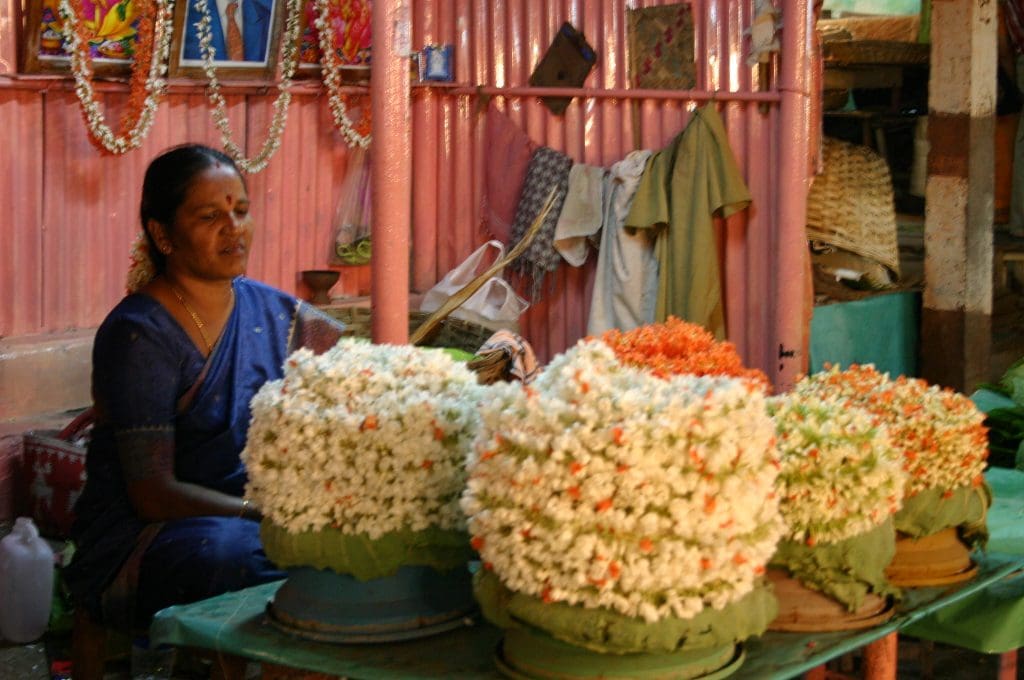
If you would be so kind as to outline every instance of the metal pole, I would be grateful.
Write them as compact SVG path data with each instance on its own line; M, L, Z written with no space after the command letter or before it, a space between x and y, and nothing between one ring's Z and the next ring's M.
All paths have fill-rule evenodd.
M783 23L780 56L780 83L781 97L777 138L780 162L777 231L775 241L776 276L772 315L775 333L770 356L774 386L778 392L787 391L808 368L808 345L811 298L807 288L810 284L806 232L806 201L809 189L809 142L811 101L809 92L811 43L813 15L807 0L784 0L782 11Z
M372 14L373 60L370 86L373 127L371 154L372 241L371 280L372 339L375 343L404 344L408 342L408 314L411 206L411 164L410 89L408 59L411 40L412 0L376 0Z

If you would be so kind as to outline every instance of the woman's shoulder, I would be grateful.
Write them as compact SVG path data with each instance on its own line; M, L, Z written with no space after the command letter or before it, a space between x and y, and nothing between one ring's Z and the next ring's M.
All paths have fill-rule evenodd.
M233 283L236 296L240 297L244 296L255 301L261 301L266 304L283 304L293 309L298 301L293 295L265 283L244 277L238 277Z
M98 333L102 334L117 328L132 327L163 326L171 318L162 305L155 298L139 293L131 293L125 297L109 312L100 326Z
M108 314L97 330L94 346L94 353L98 351L111 353L115 355L144 346L159 346L165 348L176 341L182 342L187 338L181 328L159 301L145 294L133 293L122 299Z

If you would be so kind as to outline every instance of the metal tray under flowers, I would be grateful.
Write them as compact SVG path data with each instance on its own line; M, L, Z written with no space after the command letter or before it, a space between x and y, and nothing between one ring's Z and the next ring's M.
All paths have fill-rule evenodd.
M290 569L288 578L267 606L268 619L275 627L296 636L323 642L358 644L406 640L429 636L472 624L477 609L472 593L471 574L468 568L442 572L424 566L403 566L393 575L363 582L350 575L308 567Z
M616 678L638 680L718 680L734 674L742 665L745 659L745 651L742 644L730 644L694 650L685 650L661 654L605 654L566 643L551 636L545 632L529 626L517 626L506 630L495 654L495 663L502 674L514 680L562 680L604 678L611 680Z

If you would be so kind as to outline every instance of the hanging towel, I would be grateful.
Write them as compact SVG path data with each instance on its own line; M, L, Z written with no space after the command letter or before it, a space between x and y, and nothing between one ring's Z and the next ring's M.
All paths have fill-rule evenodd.
M551 191L555 191L554 202L543 223L524 253L511 263L510 270L531 279L531 300L536 301L539 297L540 288L545 275L558 267L562 257L553 247L554 232L567 192L570 171L573 163L571 158L560 152L542 145L533 155L529 163L512 230L512 247L520 240L541 211Z
M554 247L570 265L578 267L585 263L588 255L588 240L600 230L603 219L603 180L606 172L604 168L579 164L574 164L570 170L565 201L555 229L554 238Z
M530 159L539 146L509 118L497 108L496 104L492 101L486 113L485 128L485 145L486 151L485 178L481 213L485 231L492 237L508 245L512 234L512 226Z
M630 209L636 190L652 152L648 150L632 151L622 160L612 165L604 180L603 206L604 214L587 331L588 335L598 335L613 328L627 330L653 322L658 290L658 262L654 249L654 238L648 229L625 228L623 222Z

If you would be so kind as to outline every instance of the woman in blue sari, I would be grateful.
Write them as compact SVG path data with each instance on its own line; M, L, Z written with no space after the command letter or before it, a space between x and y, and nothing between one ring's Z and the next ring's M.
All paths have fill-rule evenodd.
M321 352L337 340L342 328L317 310L276 289L244 278L253 229L245 183L231 159L214 149L188 144L165 152L151 163L145 176L140 212L155 275L136 292L121 300L97 331L93 356L93 396L96 419L86 461L87 483L75 507L76 521L71 533L77 549L65 575L76 605L93 621L126 629L145 628L157 610L284 577L263 553L259 537L259 510L243 499L246 472L240 458L248 427L250 398L266 381L280 378L285 357L302 345Z

